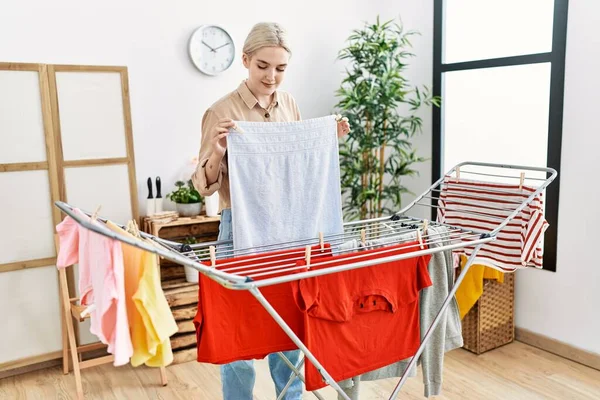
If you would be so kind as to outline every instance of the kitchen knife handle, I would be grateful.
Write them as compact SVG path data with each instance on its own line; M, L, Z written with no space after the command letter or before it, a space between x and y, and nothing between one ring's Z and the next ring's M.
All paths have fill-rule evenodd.
M147 181L148 191L148 195L147 199L153 199L152 182L151 177L148 177Z
M156 183L157 193L156 198L162 198L161 191L161 179L160 177L156 177Z

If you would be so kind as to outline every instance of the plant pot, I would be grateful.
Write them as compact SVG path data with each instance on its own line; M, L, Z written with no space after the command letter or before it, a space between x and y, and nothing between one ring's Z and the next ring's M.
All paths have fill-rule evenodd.
M199 215L201 211L202 203L198 202L199 203L192 203L186 204L180 203L176 203L176 209L178 213L181 217L190 217L194 216Z
M193 268L186 266L184 266L185 275L187 283L198 283L199 279L199 271Z
M215 217L218 215L219 207L219 196L218 192L215 192L215 193L205 198L206 211L206 215L209 216Z

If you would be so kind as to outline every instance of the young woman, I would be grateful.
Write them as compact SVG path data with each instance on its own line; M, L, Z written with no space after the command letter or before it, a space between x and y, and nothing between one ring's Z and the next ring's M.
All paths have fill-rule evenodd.
M248 78L242 82L236 90L226 95L215 103L205 112L202 122L202 136L198 167L192 178L195 187L204 197L219 191L221 217L218 240L229 240L233 238L231 222L230 196L226 154L228 129L234 126L233 120L244 121L273 122L297 121L301 119L301 114L293 97L288 93L277 90L283 80L291 54L285 30L277 23L259 23L253 27L246 39L243 49L243 64L248 70ZM255 380L253 361L239 361L221 366L221 375L224 400L252 400ZM280 358L277 354L270 354L267 359L278 397L290 377L291 370ZM297 378L287 391L285 399L298 400L302 398L302 382ZM350 131L347 120L338 121L337 132L339 138ZM301 352L297 350L283 353L292 363L297 364Z

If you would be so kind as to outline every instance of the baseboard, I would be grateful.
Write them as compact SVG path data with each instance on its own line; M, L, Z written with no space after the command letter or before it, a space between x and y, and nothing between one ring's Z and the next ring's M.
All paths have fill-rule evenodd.
M0 363L0 379L18 375L42 369L54 367L62 364L62 350L48 353ZM85 360L106 355L106 345L99 342L78 346L78 353L82 353L80 359Z
M55 366L62 364L62 351L58 351L12 361L0 364L0 379L21 374Z
M595 369L600 370L600 354L594 353L577 348L573 346L545 336L540 334L535 333L525 329L516 327L515 330L515 339L521 342L541 349L548 352L552 353Z

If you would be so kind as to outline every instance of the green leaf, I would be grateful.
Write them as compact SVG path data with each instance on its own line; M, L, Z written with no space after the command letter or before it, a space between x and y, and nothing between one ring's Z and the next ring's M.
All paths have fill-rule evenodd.
M344 197L343 210L345 218L357 218L362 216L362 206L373 203L376 211L398 211L401 207L402 195L408 193L408 189L402 184L403 178L417 175L416 165L426 159L417 156L412 144L412 138L422 131L423 123L420 116L424 107L441 106L441 97L433 95L428 87L412 85L404 72L410 67L408 60L416 56L412 50L411 38L420 33L415 31L405 31L401 21L391 20L381 22L378 15L374 24L365 22L363 27L352 30L344 48L339 51L338 59L345 61L345 72L340 87L335 93L338 100L334 112L342 114L348 118L352 132L340 141L340 159L342 190ZM383 165L384 177L381 176L381 145L386 144ZM363 177L367 177L367 185L363 185ZM383 184L381 191L379 185L383 177Z

